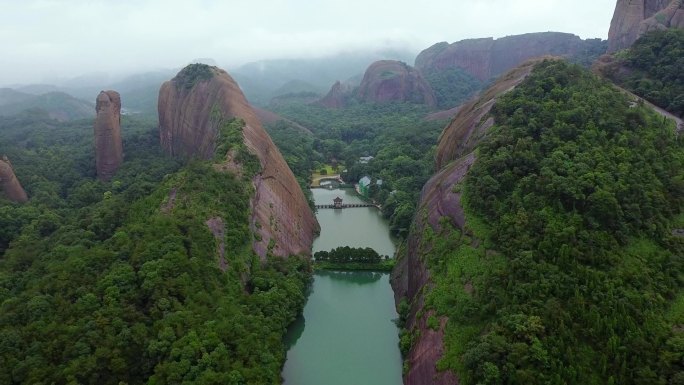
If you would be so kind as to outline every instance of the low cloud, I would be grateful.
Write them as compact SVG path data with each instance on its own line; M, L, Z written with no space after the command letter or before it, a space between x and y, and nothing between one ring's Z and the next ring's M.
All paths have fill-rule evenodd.
M572 32L583 37L606 38L614 3L580 0L570 3L558 0L463 0L459 2L441 0L422 2L399 0L390 3L377 1L357 0L311 2L302 0L234 1L127 0L114 2L98 0L89 1L25 0L20 2L4 2L0 20L0 37L3 42L3 58L0 64L0 84L37 82L95 72L121 73L182 66L196 57L212 57L221 65L229 67L260 59L323 56L345 50L401 47L418 51L439 41L457 41L465 38L496 37L529 32L548 31Z

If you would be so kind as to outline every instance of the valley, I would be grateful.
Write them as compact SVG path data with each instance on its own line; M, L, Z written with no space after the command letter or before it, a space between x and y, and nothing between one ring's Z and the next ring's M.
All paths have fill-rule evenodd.
M394 305L393 293L389 281L389 273L369 271L337 271L319 270L314 273L312 286L301 318L295 321L286 338L286 343L290 346L283 371L284 384L311 385L324 383L341 385L350 383L388 385L401 383L402 363L398 343L398 332L394 322L398 317ZM330 250L340 246L369 247L384 255L394 255L396 241L390 237L388 225L376 208L352 208L333 210L319 210L317 216L322 232L313 245L313 251ZM315 204L323 204L339 196L349 202L362 202L353 191L338 189L313 189Z
M225 69L208 55L181 67L116 77L85 75L53 84L13 82L0 91L0 384L217 384L358 385L601 384L684 385L684 147L681 136L684 107L684 5L681 0L616 0L612 20L604 20L607 40L553 31L463 38L452 42L433 40L419 51L415 45L387 43L381 50L354 49L299 58L268 58ZM265 30L243 28L238 35L247 41ZM221 32L241 23L241 15L221 24ZM209 53L226 49L215 39Z

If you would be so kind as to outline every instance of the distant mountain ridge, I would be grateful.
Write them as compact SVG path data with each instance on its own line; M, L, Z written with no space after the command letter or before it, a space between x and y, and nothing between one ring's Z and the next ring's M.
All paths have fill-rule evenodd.
M583 40L574 34L557 32L541 32L507 36L499 39L485 38L462 40L454 43L440 42L422 51L415 59L415 66L425 74L459 67L482 82L498 76L532 58L547 55L566 57L570 57L592 51L592 47L602 44L600 39L591 39ZM595 56L603 52L599 49Z
M33 95L8 88L4 88L0 90L0 115L9 116L32 110L39 110L44 112L51 118L60 121L65 121L90 118L95 117L94 105L63 92L50 92L39 95Z
M377 60L391 59L411 62L416 54L408 51L394 50L384 51L362 51L348 52L319 58L305 59L295 59L265 60L246 64L230 71L250 102L254 104L263 106L268 105L272 98L289 93L302 92L301 85L306 84L311 87L311 91L323 94L338 80L351 78L363 74L369 65Z

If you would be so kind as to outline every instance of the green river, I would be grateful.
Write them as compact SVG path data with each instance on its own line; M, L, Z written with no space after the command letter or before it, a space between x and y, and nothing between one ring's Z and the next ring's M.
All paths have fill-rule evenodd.
M314 273L314 282L302 315L290 329L286 339L289 350L283 371L284 385L400 385L402 364L398 344L398 330L392 321L398 317L394 307L393 293L389 283L389 274L372 272L339 272L326 271ZM371 247L383 255L394 255L395 245L389 234L389 228L376 208L349 208L344 210L321 209L317 215L321 228L321 233L314 243L313 251L328 250L339 246ZM347 203L362 203L352 190L339 190L313 189L316 204L329 204L338 195Z

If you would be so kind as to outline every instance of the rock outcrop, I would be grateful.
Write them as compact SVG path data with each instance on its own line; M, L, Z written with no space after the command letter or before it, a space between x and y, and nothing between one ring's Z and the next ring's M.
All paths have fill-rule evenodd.
M622 49L629 48L640 36L649 31L654 30L670 28L684 28L684 1L680 0L618 0L611 23L608 38L608 52L611 53Z
M261 165L261 172L253 178L255 192L251 199L251 229L256 235L253 250L264 259L269 249L275 256L287 256L295 254L309 255L315 233L319 231L319 226L297 181L280 153L265 130L237 84L226 72L218 68L200 64L194 64L185 68L174 78L161 86L158 105L161 143L166 152L175 156L209 159L214 156L217 121L212 115L219 114L224 118L239 118L244 121L243 136L244 143L250 152L257 156Z
M347 104L348 99L351 94L351 88L343 84L339 81L337 81L326 95L315 103L327 108L336 109L344 108Z
M4 194L6 198L13 202L22 203L27 201L28 197L15 174L12 166L9 160L5 155L0 160L0 182Z
M573 56L585 50L590 41L584 40L573 34L554 32L543 32L509 36L497 39L490 38L470 39L464 40L450 44L446 42L438 43L421 52L415 60L415 67L423 73L459 68L480 80L485 81L498 76L532 58L546 55L559 56Z
M123 162L123 152L120 123L121 100L118 92L110 90L100 92L96 99L96 116L94 126L96 163L97 175L100 180L110 180Z
M362 101L376 103L399 102L408 102L418 104L424 104L432 107L436 107L436 99L433 90L420 73L412 67L400 61L385 60L375 62L369 66L365 73L358 90L358 96Z
M407 356L409 370L404 375L405 385L452 384L458 383L455 374L449 371L437 371L436 364L442 355L443 347L444 329L447 321L445 317L440 318L440 327L436 330L427 327L427 319L432 313L423 309L424 297L424 287L431 286L430 273L421 257L429 247L422 238L425 229L430 226L437 234L441 230L440 222L444 217L455 226L461 229L465 228L465 219L460 190L455 190L454 186L463 180L470 168L476 160L474 148L487 131L494 123L494 119L489 112L499 96L511 90L529 75L538 59L526 63L503 76L491 87L476 99L464 105L443 132L439 140L436 162L437 173L423 187L417 215L408 238L406 254L398 262L392 274L391 282L398 303L403 297L409 301L410 311L406 326L409 331L418 330L417 336Z

